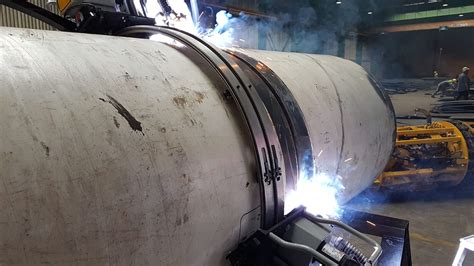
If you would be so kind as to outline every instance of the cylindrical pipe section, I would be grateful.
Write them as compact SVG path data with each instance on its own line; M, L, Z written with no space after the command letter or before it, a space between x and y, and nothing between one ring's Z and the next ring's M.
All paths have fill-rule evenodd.
M386 165L394 144L395 128L395 121L393 109L390 100L363 68L353 62L332 56L289 53L278 53L266 51L253 51L247 50L245 53L269 66L284 82L291 91L304 114L313 147L313 154L316 165L316 171L333 176L340 176L343 188L339 194L339 202L344 203L369 186Z
M254 153L250 136L235 102L223 94L224 83L207 62L187 47L175 42L164 43L138 39L7 28L0 28L0 85L0 206L2 210L0 217L0 262L7 264L91 264L216 265L224 263L225 256L243 238L259 226L260 206L259 184L256 179ZM317 170L341 176L345 189L341 194L341 201L345 201L365 188L382 170L390 155L394 130L393 115L389 103L372 84L366 72L355 64L335 57L258 51L244 52L266 64L282 79L296 99L305 117L312 142Z

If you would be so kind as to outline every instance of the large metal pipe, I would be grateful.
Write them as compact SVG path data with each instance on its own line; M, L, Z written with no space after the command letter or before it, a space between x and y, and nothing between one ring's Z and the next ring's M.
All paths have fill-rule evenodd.
M184 45L129 38L5 28L0 28L0 125L0 244L0 264L94 264L213 265L222 264L227 253L244 237L260 225L260 192L255 177L256 165L252 142L236 103L223 95L224 82L205 60ZM330 56L254 51L242 51L271 68L291 91L304 115L313 147L317 171L341 176L345 188L340 195L340 201L344 202L366 188L383 169L388 160L393 146L394 126L393 112L389 101L361 67L349 61Z

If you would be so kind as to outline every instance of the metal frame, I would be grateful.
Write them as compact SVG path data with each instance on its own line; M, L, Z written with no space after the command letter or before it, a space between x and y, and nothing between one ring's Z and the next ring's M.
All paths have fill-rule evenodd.
M268 265L269 257L273 256L275 249L274 244L283 246L289 243L282 242L278 235L283 234L288 225L300 217L304 217L316 223L329 223L348 231L353 235L374 246L374 251L371 256L372 263L375 265L395 265L408 266L412 265L411 256L409 234L409 222L405 220L348 209L343 210L342 222L320 218L306 212L305 208L301 207L292 211L284 220L267 230L259 230L245 241L239 244L238 248L231 252L226 258L234 265L245 265L250 262L259 262L254 265ZM291 248L316 256L311 248L292 245ZM371 235L381 237L381 245L365 235Z
M464 179L468 171L470 157L468 143L461 129L461 124L456 125L452 122L444 121L438 121L427 125L409 126L403 126L397 127L395 150L413 146L414 147L427 144L445 144L446 150L454 163L448 167L441 169L419 165L410 161L404 161L393 155L392 154L390 166L395 163L403 165L404 169L400 169L397 167L387 167L382 174L379 175L374 182L375 188L390 189L395 189L402 186L410 186L414 189L425 186L431 186L437 183L449 183L452 185L457 185Z
M302 173L307 173L310 177L314 170L313 148L304 117L303 113L292 93L280 78L265 64L247 55L234 50L226 50L226 52L235 58L237 62L244 71L249 74L248 76L254 83L258 83L257 92L265 104L277 131L280 141L286 166L286 189L294 189L298 179Z
M269 239L271 240L280 246L289 249L299 252L309 254L314 257L318 259L319 262L324 263L325 266L337 266L337 264L332 261L321 254L314 249L308 246L300 244L298 244L286 241L282 239L270 231L268 234Z
M378 265L395 265L408 266L412 265L409 234L409 221L380 215L363 212L348 209L344 209L343 214L342 221L357 230L365 234L377 236L382 238L381 245L382 249L382 253L378 261Z
M278 153L281 153L281 147L276 130L264 103L257 93L253 84L248 80L246 76L237 64L228 55L218 48L187 32L170 27L158 26L131 26L117 33L117 35L133 37L157 34L162 34L175 39L191 48L209 63L227 84L227 91L236 102L244 118L253 141L258 171L258 178L260 185L262 214L261 227L265 229L269 228L283 218L284 206L284 187L282 182L278 182L281 176L285 176L285 170L284 165L280 165L278 158Z
M304 215L311 221L315 223L328 224L338 227L348 232L362 240L368 244L372 245L374 249L367 262L371 265L373 265L377 263L380 257L382 252L381 247L377 242L363 234L354 228L337 220L320 218L308 213Z

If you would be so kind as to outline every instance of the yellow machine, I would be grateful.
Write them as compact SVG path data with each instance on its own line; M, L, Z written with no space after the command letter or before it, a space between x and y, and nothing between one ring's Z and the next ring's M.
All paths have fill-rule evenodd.
M374 181L374 187L378 189L389 190L408 190L413 191L428 190L438 186L454 186L460 184L468 175L473 167L474 161L474 132L473 130L474 122L449 121L429 122L427 124L414 126L401 126L397 128L397 137L394 150L390 160L383 173Z

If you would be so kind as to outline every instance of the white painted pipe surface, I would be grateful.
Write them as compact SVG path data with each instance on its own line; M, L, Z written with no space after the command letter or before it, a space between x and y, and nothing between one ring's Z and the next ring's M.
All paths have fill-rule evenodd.
M341 193L340 202L344 203L369 186L386 165L394 144L395 120L390 100L382 95L379 89L375 88L376 84L368 76L367 72L360 66L350 61L332 56L303 54L299 53L278 53L266 51L246 51L247 54L260 60L271 68L287 85L296 99L304 114L313 145L316 166L318 171L334 175L339 175L342 179L342 184L345 188Z
M224 84L207 63L186 47L139 39L7 28L0 28L0 206L0 264L28 264L89 265L93 264L176 265L218 265L224 262L226 254L237 245L239 236L243 237L259 226L259 188L255 178L255 162L250 138L235 104L221 95ZM393 146L394 120L390 105L371 84L364 70L352 62L329 56L253 51L245 51L249 55L260 60L272 68L291 90L304 114L312 140L316 164L319 171L342 175L344 188L340 201L346 201L367 187L384 168Z

